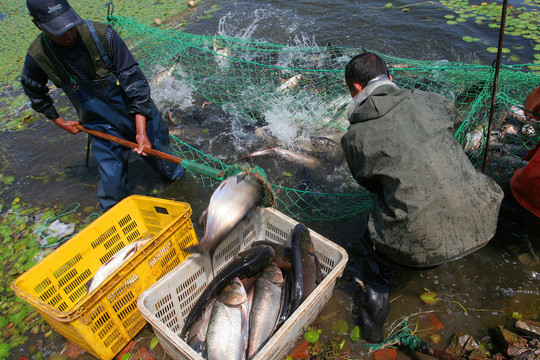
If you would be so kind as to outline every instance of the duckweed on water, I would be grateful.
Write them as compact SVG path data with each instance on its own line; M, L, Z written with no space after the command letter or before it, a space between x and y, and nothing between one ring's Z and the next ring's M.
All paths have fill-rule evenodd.
M453 14L444 16L448 19L447 24L454 25L465 21L469 18L473 18L476 24L483 26L486 24L490 28L496 29L500 27L502 11L502 5L492 2L491 3L483 2L479 4L471 4L469 0L440 0L441 4L455 13L459 17L455 18ZM534 0L524 0L521 6L516 8L509 6L506 13L506 19L505 34L521 37L535 41L540 43L540 4ZM463 41L471 42L472 37L464 37ZM534 63L540 64L540 58L535 56ZM486 51L493 53L493 47L488 47ZM510 49L503 49L503 53L509 53ZM535 45L532 51L540 51ZM533 70L535 68L529 67Z
M0 261L3 271L0 280L0 359L5 359L17 348L25 348L29 352L37 352L41 350L29 342L29 338L41 337L41 343L43 347L47 346L46 341L51 340L52 331L50 327L30 304L17 297L11 288L11 284L22 274L42 259L48 254L53 251L53 247L43 248L37 245L36 239L43 225L60 213L59 209L38 207L22 203L18 197L13 202L0 207L0 240L2 244L0 248ZM75 213L70 216L64 216L57 220L68 226L78 227L78 231L90 221L83 213ZM34 350L28 350L31 346Z
M4 17L0 18L0 83L0 92L3 96L0 100L0 106L3 110L0 119L1 130L22 130L35 119L31 116L35 113L30 109L27 97L23 94L19 81L19 77L22 70L27 49L34 38L39 34L39 30L34 26L28 14L25 1L21 0L0 1L0 14ZM137 1L113 1L115 8L113 14L133 17L144 24L151 24L155 18L165 18L182 13L188 8L187 0L141 0ZM100 21L106 21L107 5L112 1L100 0L78 1L74 6L82 18Z

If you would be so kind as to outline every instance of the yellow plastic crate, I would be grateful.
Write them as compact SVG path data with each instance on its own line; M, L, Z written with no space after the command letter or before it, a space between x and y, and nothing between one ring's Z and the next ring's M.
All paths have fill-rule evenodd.
M98 358L108 360L113 358L147 323L137 308L137 298L145 290L182 262L189 254L181 249L198 243L191 221L191 209L190 204L143 196L134 195L124 199L18 278L11 286L17 295L32 305L57 332ZM87 294L86 283L111 256L129 243L152 235L152 240L120 267L95 290Z

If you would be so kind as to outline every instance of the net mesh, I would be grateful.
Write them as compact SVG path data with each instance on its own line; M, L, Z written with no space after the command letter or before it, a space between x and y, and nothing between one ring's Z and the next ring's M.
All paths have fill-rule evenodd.
M269 113L279 114L287 119L291 126L307 126L340 135L349 127L344 111L351 99L344 81L344 68L351 57L365 50L328 45L307 47L288 44L277 44L217 35L209 36L189 34L179 30L142 25L132 18L109 16L108 21L128 44L146 75L150 78L164 72L169 76L180 80L205 99L214 103L231 115L261 124ZM399 58L378 53L387 63L394 81L399 87L436 92L454 101L459 111L461 124L454 134L477 168L482 168L488 127L495 69L489 66L442 61L418 61ZM521 159L540 139L540 126L526 117L530 112L523 109L527 95L540 84L540 76L527 71L528 64L504 66L500 68L487 167L488 176L500 181L525 164ZM367 212L371 207L374 196L356 184L349 174L344 180L349 185L326 192L305 190L294 186L272 185L277 209L298 220L335 220ZM175 155L209 167L224 170L232 166L188 144L189 140L172 136ZM199 179L205 187L215 188L220 180L187 169L190 174Z

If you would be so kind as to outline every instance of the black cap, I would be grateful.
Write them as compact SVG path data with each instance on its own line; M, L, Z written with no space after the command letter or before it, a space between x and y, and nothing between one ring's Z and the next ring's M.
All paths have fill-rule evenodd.
M83 21L78 14L74 11L66 0L27 0L27 6L30 14L46 32L55 37L60 37L67 31L73 27L83 24Z

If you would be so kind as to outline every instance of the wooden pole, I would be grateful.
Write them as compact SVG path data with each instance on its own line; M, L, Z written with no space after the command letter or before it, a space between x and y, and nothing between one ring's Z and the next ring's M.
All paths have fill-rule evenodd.
M193 170L218 180L224 176L224 171L201 164L199 164L194 161L184 159L150 148L144 148L144 152L149 155L151 155L170 162L178 164L189 170ZM80 131L88 133L90 135L104 139L132 149L138 148L138 144L109 134L94 130L88 129L81 125L74 126Z

